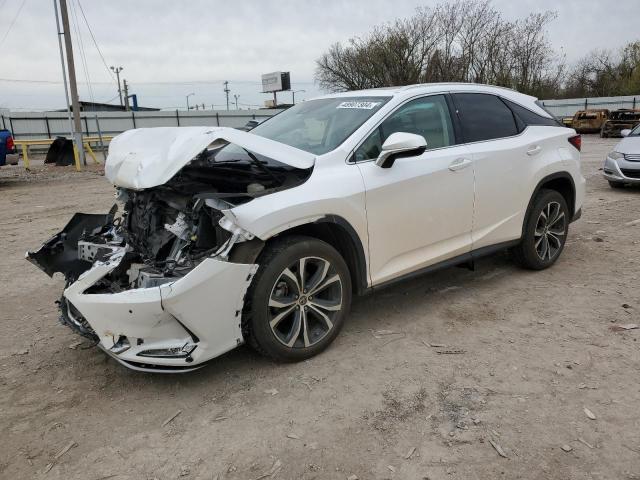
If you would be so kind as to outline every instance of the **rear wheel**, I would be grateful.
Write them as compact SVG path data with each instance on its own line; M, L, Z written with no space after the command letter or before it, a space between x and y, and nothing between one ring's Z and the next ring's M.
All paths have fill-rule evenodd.
M243 318L243 334L248 343L261 353L280 361L296 361L312 357L326 348L337 336L348 314L352 297L350 275L345 261L333 247L326 243L311 237L290 236L267 247L258 261L259 268L247 295L249 303Z
M564 247L568 231L569 217L569 211L564 197L557 191L544 189L537 195L532 208L527 219L521 244L514 248L514 254L519 264L526 268L537 270L545 269L554 264L559 257Z
M609 181L608 181L611 188L617 189L621 189L624 188L624 184L623 182Z

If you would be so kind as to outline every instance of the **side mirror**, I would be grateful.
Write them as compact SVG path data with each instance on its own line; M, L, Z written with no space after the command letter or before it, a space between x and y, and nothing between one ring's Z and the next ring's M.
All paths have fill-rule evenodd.
M380 154L376 160L376 165L382 168L390 168L398 157L418 155L426 150L427 143L424 137L419 135L403 132L397 132L390 135L386 140L382 146Z
M631 129L622 129L620 133L622 137L626 137L631 133Z

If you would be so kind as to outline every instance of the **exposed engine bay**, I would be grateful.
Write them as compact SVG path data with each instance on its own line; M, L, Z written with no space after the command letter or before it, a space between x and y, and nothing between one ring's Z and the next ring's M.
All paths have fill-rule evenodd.
M27 258L51 276L58 271L64 274L68 285L72 284L95 264L109 261L112 256L125 252L116 267L85 290L83 294L113 294L130 290L156 287L180 280L206 258L227 259L235 244L253 239L253 235L236 226L223 212L254 198L299 185L309 177L311 169L300 169L254 153L232 144L226 143L206 148L164 184L140 190L119 187L115 193L122 212L119 216L117 203L107 215L76 214L64 229L44 244L38 251L28 253ZM62 321L84 336L97 339L90 326L64 297L60 302Z

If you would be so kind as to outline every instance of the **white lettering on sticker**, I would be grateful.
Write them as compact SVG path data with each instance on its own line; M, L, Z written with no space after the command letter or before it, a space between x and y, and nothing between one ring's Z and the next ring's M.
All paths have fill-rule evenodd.
M381 102L359 101L347 101L339 104L336 108L341 109L363 109L370 110L381 104Z

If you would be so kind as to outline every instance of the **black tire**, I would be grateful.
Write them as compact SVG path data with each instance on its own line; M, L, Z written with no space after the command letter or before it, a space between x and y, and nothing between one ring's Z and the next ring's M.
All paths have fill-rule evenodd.
M515 259L522 267L534 270L541 270L549 267L554 264L562 252L567 238L569 222L569 210L563 196L555 190L543 189L537 195L526 220L523 237L520 244L513 249ZM544 224L543 212L545 217L549 216L550 221L555 222L550 227ZM546 241L547 250L543 249Z
M285 237L266 246L257 261L259 267L247 293L242 323L243 336L248 344L260 353L278 361L292 362L307 359L323 351L335 338L343 326L351 305L352 291L350 272L342 256L330 245L315 238L297 235ZM313 289L298 291L300 264L300 259L304 259L305 283L311 288L316 278L318 286L332 279L339 278L316 291L317 297L313 298ZM271 306L278 301L286 303L287 307ZM287 312L292 304L294 308L278 321L279 315ZM284 343L295 342L291 347ZM296 324L301 326L296 334ZM286 272L294 275L295 281ZM339 310L328 311L339 306ZM325 262L330 265L324 270ZM278 322L272 327L274 320Z
M616 189L621 189L625 186L623 182L610 181L610 180L608 181L611 188Z

